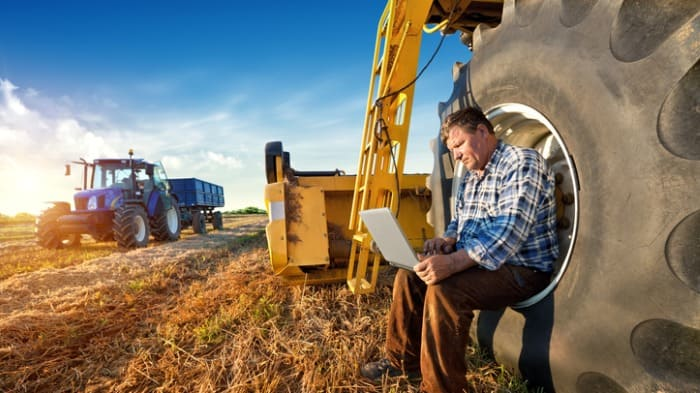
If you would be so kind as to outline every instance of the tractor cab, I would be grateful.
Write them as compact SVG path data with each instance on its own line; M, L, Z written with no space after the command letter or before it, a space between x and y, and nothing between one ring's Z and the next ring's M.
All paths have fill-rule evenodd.
M154 190L165 196L169 195L170 187L164 167L160 162L151 163L141 159L97 159L90 165L92 169L92 175L89 179L84 190L76 193L74 197L75 199L76 210L113 210L127 200L132 201L138 200L147 203Z
M95 160L95 164L91 188L96 189L108 188L110 187L114 188L131 189L132 187L131 177L132 173L128 160L99 159L101 160ZM133 173L137 183L142 184L149 180L149 177L144 169L144 162L141 160L135 160Z
M94 167L93 176L90 189L118 188L133 191L135 196L151 191L155 188L164 191L169 191L170 186L163 166L160 162L150 163L140 159L136 159L132 160L133 168L126 159L99 159L94 161Z

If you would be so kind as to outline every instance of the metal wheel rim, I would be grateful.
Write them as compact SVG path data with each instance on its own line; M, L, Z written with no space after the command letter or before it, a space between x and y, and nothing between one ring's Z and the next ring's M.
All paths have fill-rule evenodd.
M559 229L560 249L560 256L555 273L549 285L543 290L532 297L512 306L514 308L521 308L530 306L538 302L552 292L563 276L570 262L578 229L578 222L580 205L578 180L572 157L567 148L562 136L554 126L544 115L533 108L525 105L513 103L498 106L486 112L486 116L492 121L498 135L506 142L514 140L519 132L531 132L531 126L538 126L542 131L546 130L549 141L540 141L534 146L528 146L535 148L542 153L541 148L537 148L542 143L557 144L550 149L555 150L559 149L559 155L550 159L547 154L543 154L553 169L564 176L562 191L573 195L574 200L570 208L565 209L565 215L571 223L567 229ZM554 168L566 168L560 172Z
M177 227L179 223L177 212L174 208L170 208L166 214L166 218L169 231L173 234L177 229Z
M146 233L146 224L142 216L139 215L134 218L134 223L136 227L136 232L135 237L139 242L144 240Z
M552 150L558 150L559 154L551 159L543 154L553 169L564 176L562 191L572 194L574 201L565 211L565 216L570 221L568 229L559 230L560 248L560 256L555 266L555 272L549 285L544 289L530 298L512 305L511 308L522 308L530 306L540 301L552 292L563 276L569 264L573 250L576 236L578 232L578 222L580 205L578 180L575 171L574 163L561 135L547 118L535 109L525 105L514 103L510 103L497 106L485 112L486 116L493 124L497 137L507 143L534 148L542 153L542 146L548 144ZM457 163L455 170L455 179L460 179L463 175L465 169L461 163ZM454 200L459 182L455 180L453 184L452 195ZM534 141L537 143L517 143L524 141ZM559 172L554 168L566 168Z

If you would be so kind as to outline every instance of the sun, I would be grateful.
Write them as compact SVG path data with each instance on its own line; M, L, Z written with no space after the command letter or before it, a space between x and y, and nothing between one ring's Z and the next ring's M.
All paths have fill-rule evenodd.
M59 174L57 170L46 169L28 166L24 166L22 170L10 169L0 170L0 178L6 187L0 195L0 213L13 216L19 213L27 213L36 215L49 206L48 201L61 201L72 202L73 187L78 183L72 182L70 178L65 178Z

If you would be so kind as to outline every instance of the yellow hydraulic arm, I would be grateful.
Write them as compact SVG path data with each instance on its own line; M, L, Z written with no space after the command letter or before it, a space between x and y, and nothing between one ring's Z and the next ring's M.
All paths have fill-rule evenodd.
M349 223L349 229L354 232L347 275L347 285L356 294L372 292L375 287L379 269L380 255L370 253L371 238L360 219L359 212L366 209L388 207L396 214L398 213L401 189L409 185L403 183L403 172L414 91L414 82L417 72L422 31L433 1L423 0L389 0L379 21L361 145ZM373 254L371 278L366 280L368 263Z
M459 15L484 15L485 6L493 0L475 2L468 0L388 0L378 24L357 173L353 175L337 172L299 172L289 166L289 153L283 150L281 142L271 142L266 145L266 174L265 201L270 219L266 232L274 273L290 283L300 284L331 283L345 280L352 291L357 294L372 292L376 286L381 256L371 250L372 239L360 220L359 212L370 208L389 207L402 225L410 244L417 249L434 231L425 214L430 210L430 195L426 184L427 174L404 174L404 165L414 92L414 83L418 75L419 51L423 32L469 30L471 19L460 19ZM426 30L426 23L435 27ZM479 9L469 9L476 3Z

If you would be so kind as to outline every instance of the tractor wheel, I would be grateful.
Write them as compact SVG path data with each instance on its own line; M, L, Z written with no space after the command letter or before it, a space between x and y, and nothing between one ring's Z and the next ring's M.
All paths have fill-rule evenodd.
M57 221L60 217L70 213L70 206L66 203L56 203L54 206L43 211L37 219L36 226L36 234L39 245L45 248L52 249L56 249L68 247L79 247L81 238L80 234L65 234L60 232L59 226Z
M217 211L213 213L213 226L215 230L220 230L224 229L222 213L218 211Z
M192 225L194 233L203 234L207 233L206 223L206 219L205 214L200 211L194 211L192 215Z
M181 221L180 212L176 199L170 196L171 203L169 209L165 209L151 219L151 230L155 239L161 241L172 241L176 240L180 237L181 227Z
M698 132L700 100L700 3L695 0L653 1L520 1L506 0L500 26L486 30L478 28L473 37L473 58L469 64L460 66L452 98L441 106L441 118L474 100L485 111L503 140L534 147L547 154L558 177L562 258L552 285L540 296L502 312L480 312L472 331L482 346L490 347L498 360L519 370L535 385L561 392L693 391L700 385L700 320L697 315L700 308L700 241L700 140Z
M118 246L124 248L146 247L149 240L150 230L147 215L143 207L138 205L124 205L116 210L113 221L114 229L114 236Z

